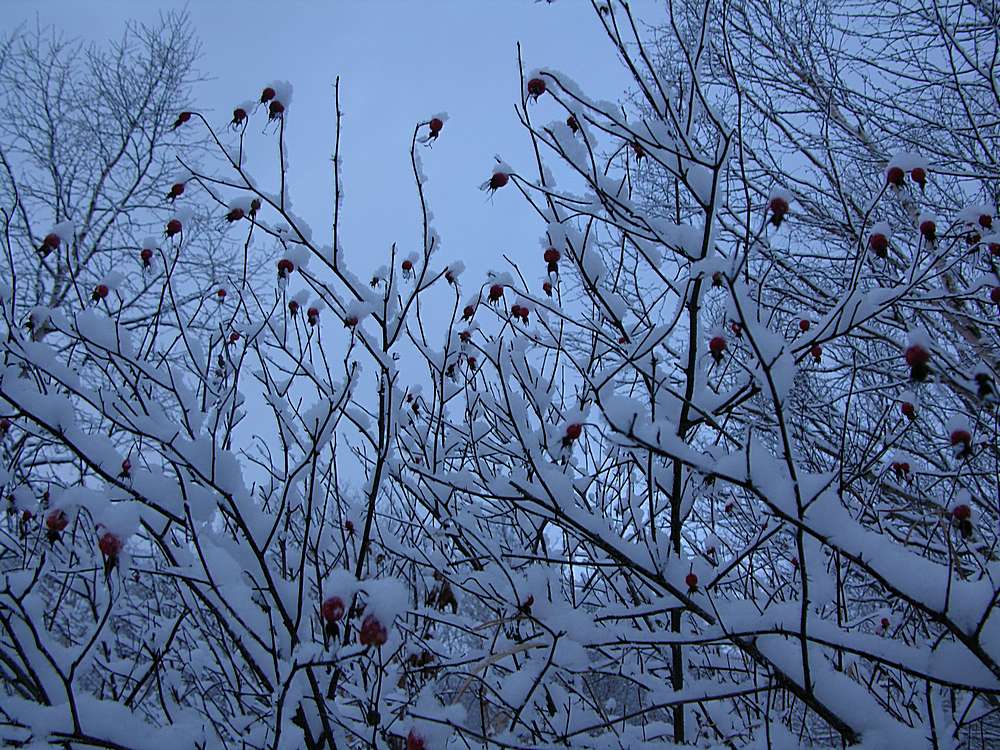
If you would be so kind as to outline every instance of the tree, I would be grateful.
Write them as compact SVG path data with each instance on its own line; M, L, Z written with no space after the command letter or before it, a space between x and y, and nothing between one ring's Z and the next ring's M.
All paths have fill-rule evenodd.
M422 161L428 139L447 143L447 118L433 113L414 127L409 154L423 223L412 253L393 245L383 266L368 273L340 242L340 89L337 85L333 235L324 243L289 208L284 157L271 190L245 164L247 123L262 120L282 156L292 86L277 80L234 109L232 128L214 128L197 110L183 125L205 135L219 159L191 169L183 201L210 208L240 246L268 253L274 272L269 284L234 278L225 318L203 306L179 318L166 273L152 285L160 300L143 329L124 325L115 310L47 313L52 330L39 341L19 327L8 296L0 394L12 407L6 440L48 440L73 458L73 471L55 473L41 499L30 475L10 481L13 509L3 540L0 632L5 742L147 748L179 740L195 747L628 747L951 746L955 737L987 746L1000 673L995 644L996 424L995 370L962 380L954 342L923 336L913 320L945 320L972 291L950 289L939 281L957 251L946 230L912 232L907 272L875 279L860 245L846 261L780 245L789 234L824 240L800 218L803 199L786 180L763 181L752 169L753 130L704 69L726 45L725 14L708 5L671 26L671 76L663 75L627 4L594 4L595 16L635 79L645 111L632 113L592 99L565 75L546 69L525 71L518 112L531 146L516 167L499 160L484 171L482 187L504 201L519 193L538 213L541 244L534 269L514 263L482 280L468 279L461 262L439 260ZM885 187L887 173L870 192L873 207L919 196L911 186ZM165 267L188 250L186 233L163 247ZM996 332L983 318L983 345L995 352ZM917 328L906 342L893 335L905 323ZM173 318L176 338L155 333ZM74 376L85 360L95 381Z

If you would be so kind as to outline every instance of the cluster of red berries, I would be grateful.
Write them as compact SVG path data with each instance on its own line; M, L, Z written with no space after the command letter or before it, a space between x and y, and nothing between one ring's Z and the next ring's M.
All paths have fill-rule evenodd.
M886 172L886 183L891 186L897 188L904 187L905 175L903 168L893 165ZM909 171L911 179L920 186L922 192L926 186L927 176L926 170L922 167L915 167Z

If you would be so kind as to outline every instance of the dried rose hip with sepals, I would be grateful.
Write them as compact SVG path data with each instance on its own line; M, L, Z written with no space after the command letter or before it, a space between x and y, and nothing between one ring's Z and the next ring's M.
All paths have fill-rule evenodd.
M929 244L933 244L937 237L936 232L937 230L935 217L930 214L921 214L918 220L919 230L924 240Z
M720 335L716 335L711 338L708 345L710 354L717 363L721 361L727 345L724 337Z
M549 247L543 254L543 259L547 265L547 271L550 273L558 273L558 261L560 260L561 256L560 252L554 247Z
M46 517L45 524L47 531L47 537L50 542L54 542L58 540L61 533L68 525L69 519L66 513L60 509L53 509Z
M369 614L364 619L359 634L359 641L362 645L367 647L371 646L380 647L385 644L388 639L388 633L386 628L375 615Z
M46 235L39 249L39 251L43 258L48 256L53 250L57 250L60 246L61 242L61 237L56 233L53 232Z
M927 338L922 332L915 331L910 334L908 345L904 353L905 360L910 369L911 380L918 381L925 381L930 372L929 364L931 356L929 345Z
M898 188L903 188L905 177L905 171L900 167L892 164L885 172L886 183L891 186Z
M868 246L876 256L882 259L887 258L890 244L889 239L891 235L891 229L888 223L884 222L879 222L872 226L871 232L868 238Z
M542 78L534 77L529 80L527 84L527 91L530 98L536 100L546 92L546 83Z
M506 185L509 181L509 177L507 173L500 171L496 171L485 184L484 189L488 189L492 193Z
M578 423L569 423L564 430L564 435L562 439L562 443L564 447L568 447L581 437L582 433L582 425Z
M331 596L324 600L321 606L321 616L326 623L333 623L338 621L343 617L345 610L345 605L343 600L337 596Z
M409 731L406 740L406 750L427 750L425 738L414 728Z
M193 113L189 111L181 111L178 115L171 129L176 129L182 125L190 121Z

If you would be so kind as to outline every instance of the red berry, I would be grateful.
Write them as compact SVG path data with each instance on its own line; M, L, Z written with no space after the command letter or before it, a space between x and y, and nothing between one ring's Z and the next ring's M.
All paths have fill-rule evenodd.
M886 179L887 183L896 187L902 187L904 183L905 174L902 168L894 166L888 169L886 173Z
M813 358L815 362L820 362L822 357L822 347L818 344L814 344L810 349L810 353Z
M61 243L61 237L55 233L51 233L46 235L43 241L43 246L51 250L58 249Z
M167 198L169 200L173 200L180 196L184 193L185 187L184 183L179 182L172 185L168 193Z
M495 172L491 177L488 184L490 190L494 191L503 187L508 183L509 178L507 174L502 172Z
M323 601L321 608L321 614L323 619L329 623L335 622L341 619L345 610L345 605L342 599L336 596L332 596Z
M168 221L165 232L167 237L172 237L182 231L182 224L180 220L175 218Z
M570 423L565 430L565 440L572 441L579 439L582 433L582 426L578 423Z
M285 278L286 276L294 271L294 264L291 260L284 258L277 262L277 269L279 278Z
M2 418L0 421L0 434L5 435L9 430L11 425L11 421L7 418Z
M98 284L94 289L92 294L92 298L94 301L98 301L106 299L109 294L109 290L108 286L103 284Z
M406 740L406 750L426 750L426 745L424 737L418 733L416 729L411 729Z
M726 347L726 342L723 336L713 336L709 342L709 349L711 353L716 359L720 358Z
M689 590L693 590L697 589L698 585L698 576L692 572L689 572L685 578L685 582Z
M297 315L299 308L299 304L296 300L292 300L288 302L288 309L290 313L293 317Z
M404 273L408 273L412 271L413 267L413 263L409 260L404 260L401 265L402 270Z
M952 431L950 437L950 442L952 446L962 445L968 447L971 442L971 434L966 430L961 428Z
M935 241L936 237L936 223L932 220L928 219L920 223L919 229L925 240L930 243Z
M502 299L503 295L503 286L499 284L495 284L490 287L488 298L490 302L497 302Z
M734 321L731 325L731 330L735 336L742 336L742 327L740 322Z
M561 256L560 252L556 248L551 247L544 251L543 257L544 261L549 264L555 263L559 261Z
M64 511L57 509L50 512L46 518L46 526L49 531L57 533L62 531L67 527L69 520Z
M349 316L344 319L344 324L346 328L352 328L356 327L359 322L357 316Z
M923 190L926 184L926 170L921 167L916 167L911 170L910 175L913 181L917 183L921 188Z
M121 467L121 476L126 477L130 475L131 463L129 458L125 458L122 462Z
M269 119L276 119L281 117L285 110L284 104L277 100L272 100L269 105Z
M578 122L574 115L570 115L566 121L567 126L569 127L574 134L578 131L580 127Z
M959 504L952 509L951 514L956 521L968 521L971 517L971 509L969 505L965 504Z
M477 366L477 358L474 356L468 356L466 359L467 365L470 370L475 371Z
M511 306L510 311L510 315L516 319L521 317L521 306L516 304Z
M233 117L231 123L233 126L237 126L243 123L247 116L246 111L242 108L235 108L233 111Z
M380 648L388 639L388 634L384 625L373 615L369 615L364 618L359 635L359 642L364 646L369 646L373 645Z
M230 334L229 341L231 343L236 343L240 338L240 334L235 331Z
M553 289L551 282L545 281L542 286L544 293L551 298Z
M192 113L188 111L182 111L177 117L173 125L173 130L188 122L192 118Z
M317 324L320 313L319 308L312 307L307 310L307 316L309 324L313 326Z
M242 208L237 207L230 210L226 215L226 220L231 223L240 220L244 218L245 214Z
M772 222L779 225L781 221L785 216L789 209L789 204L783 197L773 197L769 203L769 209L772 214Z
M890 623L889 619L885 617L881 617L881 626L883 631L888 630Z
M436 136L442 129L444 124L442 119L438 118L432 118L429 123L429 127L432 134Z
M983 214L979 216L978 222L980 226L986 229L992 229L993 220L992 216L988 214Z
M472 319L475 313L475 309L476 309L474 305L468 305L464 307L462 319L463 321L467 321Z
M266 103L270 101L275 97L276 93L273 87L265 87L262 92L260 99L260 103Z
M645 152L643 146L638 142L633 142L631 145L637 161L645 157Z
M799 324L799 328L802 333L807 332L810 328L811 322L807 319L800 319Z
M911 420L915 418L915 407L913 403L909 402L902 402L901 407L901 411L904 416Z
M712 287L717 288L721 288L723 285L723 273L717 271L712 274Z
M465 330L459 333L460 340L463 344L467 343L471 340L472 334L470 330ZM408 399L412 401L412 396Z
M148 248L143 248L140 253L140 257L142 262L144 266L149 266L153 255L152 249Z
M530 96L536 99L546 92L546 85L545 81L539 78L532 78L527 85L527 90Z
M905 351L905 360L910 367L916 367L928 364L930 357L930 352L922 346L918 345L910 345Z
M114 534L110 532L106 532L100 537L98 545L101 552L106 558L115 558L121 550L123 545L121 540Z
M344 527L345 531L349 534L353 534L355 530L354 523L350 520L345 520Z
M1000 243L995 242L989 244L989 249L992 256L996 257L1000 257Z
M218 289L216 293L217 300L220 302L223 302L227 294L226 289Z
M990 297L991 301L995 304L1000 305L1000 287L995 287L991 290Z
M887 257L889 241L885 234L879 233L873 233L869 238L869 246L874 253L879 257L883 258Z

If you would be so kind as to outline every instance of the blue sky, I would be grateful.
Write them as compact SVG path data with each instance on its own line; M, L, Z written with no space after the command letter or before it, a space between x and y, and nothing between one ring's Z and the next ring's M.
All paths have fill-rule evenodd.
M344 118L343 153L345 188L343 243L353 271L362 276L385 261L393 240L410 251L418 247L417 207L407 151L413 125L440 110L451 116L437 145L423 152L431 206L442 242L441 263L461 257L469 267L465 283L477 285L486 269L501 267L501 251L523 260L538 253L542 226L514 190L500 191L491 201L477 186L488 177L495 153L518 169L531 167L531 147L513 112L519 93L516 44L521 41L526 68L551 66L567 73L595 99L620 100L628 82L587 0L564 0L550 4L524 0L372 0L365 2L286 0L279 2L141 2L121 0L6 0L6 24L38 20L89 39L119 32L123 19L153 20L161 9L187 9L205 47L199 67L211 80L199 86L192 106L227 117L237 102L258 96L262 86L274 79L288 79L296 88L288 122L291 190L296 212L310 221L316 238L328 243L332 201L333 80L341 75ZM560 114L542 99L532 111L546 121ZM251 153L251 167L274 155Z

